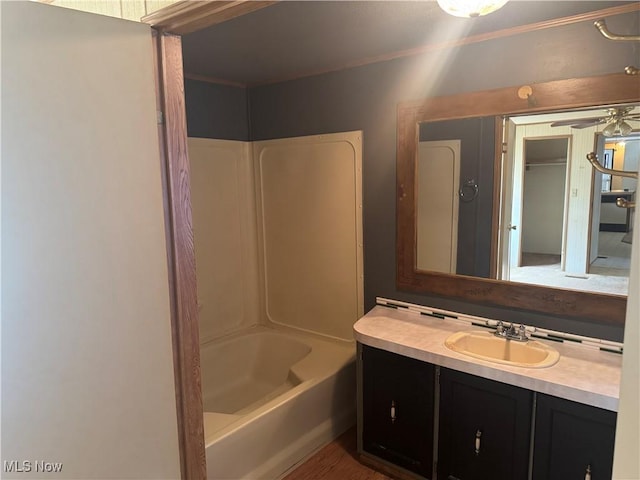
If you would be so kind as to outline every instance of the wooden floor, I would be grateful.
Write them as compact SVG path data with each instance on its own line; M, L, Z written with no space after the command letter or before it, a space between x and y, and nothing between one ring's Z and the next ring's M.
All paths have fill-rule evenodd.
M358 460L356 441L356 431L354 427L323 448L285 477L283 480L392 480L391 478L362 464Z

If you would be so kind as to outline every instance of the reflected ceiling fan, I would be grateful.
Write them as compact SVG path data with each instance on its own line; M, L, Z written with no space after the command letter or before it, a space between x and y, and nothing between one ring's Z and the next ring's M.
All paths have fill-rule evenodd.
M566 126L570 126L577 129L587 128L595 125L606 124L602 131L605 136L624 136L629 134L634 128L626 121L631 120L635 121L640 120L640 113L630 113L636 108L632 105L627 107L622 107L610 108L606 110L606 115L597 117L569 120L562 120L551 123L551 127Z

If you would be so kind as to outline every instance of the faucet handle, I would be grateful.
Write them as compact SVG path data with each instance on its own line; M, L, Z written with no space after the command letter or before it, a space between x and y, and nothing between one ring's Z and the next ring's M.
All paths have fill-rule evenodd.
M519 331L522 332L526 332L527 334L531 334L537 331L537 328L533 326L528 326L521 324L519 327Z
M502 326L503 324L503 322L501 321L489 319L488 318L485 322L486 325L490 327L495 327Z
M522 324L520 324L518 328L518 337L522 340L528 339L525 326Z
M536 327L530 326L526 326L522 324L520 324L518 328L518 337L522 340L528 340L531 334L535 332L537 330Z

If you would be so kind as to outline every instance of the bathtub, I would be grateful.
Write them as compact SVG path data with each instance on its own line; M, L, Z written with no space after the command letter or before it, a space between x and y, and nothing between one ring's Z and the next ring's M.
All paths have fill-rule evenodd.
M311 334L263 327L256 327L249 330L203 344L201 348L201 365L207 471L207 478L218 480L242 479L261 480L278 479L303 459L355 423L356 386L355 371L355 344L342 341L334 341Z

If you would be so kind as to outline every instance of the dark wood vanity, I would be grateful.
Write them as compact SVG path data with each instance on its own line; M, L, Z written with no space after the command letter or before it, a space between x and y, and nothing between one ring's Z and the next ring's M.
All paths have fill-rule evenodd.
M534 480L565 480L569 478L584 479L588 469L594 479L611 479L616 416L613 412L448 369L361 344L359 360L361 364L363 395L359 400L362 405L362 460L396 474L428 479L449 480L489 479L494 480L526 480L531 467Z
M434 365L363 345L359 351L358 359L362 368L362 393L363 431L362 435L363 451L426 478L430 478L433 466L435 382L435 373L436 369Z
M472 359L459 361L457 354L441 349L441 338L460 326L444 325L442 320L426 319L401 312L385 314L380 306L355 326L358 343L358 418L359 450L361 461L400 479L461 480L523 480L610 479L612 471L616 421L616 411L611 409L611 401L596 392L577 395L568 390L567 376L580 374L603 363L612 362L606 376L616 373L619 357L611 353L563 350L560 362L544 372L522 369L497 368ZM386 318L386 323L379 334L372 334ZM421 330L427 339L414 339ZM513 371L517 376L504 376Z

